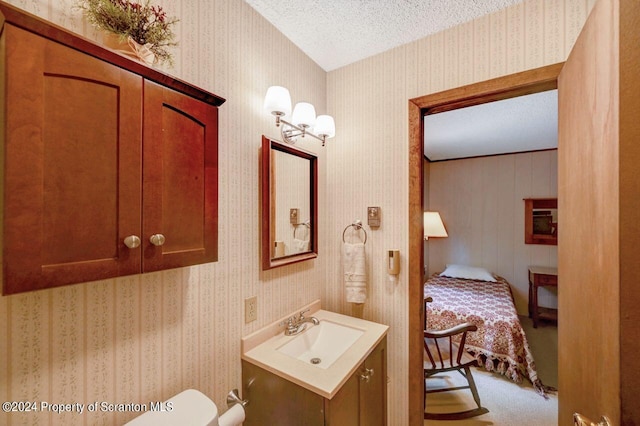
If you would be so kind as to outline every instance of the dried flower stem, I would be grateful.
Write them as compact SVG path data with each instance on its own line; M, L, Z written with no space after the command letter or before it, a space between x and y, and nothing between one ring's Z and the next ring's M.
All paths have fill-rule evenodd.
M142 4L131 0L77 0L77 7L82 10L91 24L97 27L120 35L124 38L130 36L133 40L142 45L147 45L155 55L157 61L172 63L172 56L166 47L176 46L175 37L171 27L180 20L168 16L161 6L151 6L148 0Z

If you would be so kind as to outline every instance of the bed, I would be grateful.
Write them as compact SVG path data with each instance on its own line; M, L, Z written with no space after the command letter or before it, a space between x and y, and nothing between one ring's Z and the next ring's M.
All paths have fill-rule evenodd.
M495 282L473 279L442 276L435 274L424 284L424 298L431 297L433 301L426 304L426 314L427 328L431 330L442 330L464 322L472 323L478 327L477 331L467 335L466 348L486 370L504 375L517 383L521 383L524 377L530 380L536 390L544 396L551 388L544 386L538 377L534 359L525 334L517 315L509 283L504 278L491 275Z

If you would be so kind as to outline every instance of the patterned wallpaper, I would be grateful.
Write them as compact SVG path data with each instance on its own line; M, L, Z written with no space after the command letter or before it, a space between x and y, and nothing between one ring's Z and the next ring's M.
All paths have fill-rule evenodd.
M390 383L388 411L389 425L407 425L407 247L408 135L407 100L417 96L564 60L594 0L528 0L522 4L389 51L327 74L241 0L198 0L179 2L164 0L158 2L180 18L175 68L169 72L228 99L220 111L220 245L217 263L0 298L0 371L0 400L41 400L57 403L101 400L116 403L165 399L183 389L194 386L208 395L222 408L227 390L240 386L240 338L320 297L324 307L343 313L352 313L390 325L388 362ZM319 156L319 258L262 273L259 267L259 150L262 134L278 139L277 130L260 109L268 85L288 86L294 100L312 101L318 111L335 115L338 135L323 148L312 139L300 144ZM355 219L366 221L367 206L382 207L382 226L367 230L369 298L362 311L354 311L343 300L340 258L342 230ZM9 0L14 5L96 40L100 38L72 9L73 0ZM30 413L19 415L0 414L0 424L120 424L133 416L129 413L68 414ZM402 269L397 283L387 280L383 262L385 249L400 248ZM245 326L243 320L243 298L258 295L258 321Z
M332 211L325 230L332 242L328 256L327 278L323 293L323 305L338 312L352 312L342 297L340 266L340 236L345 226L358 217L365 222L367 206L380 206L382 211L382 225L378 228L365 227L369 236L366 245L369 282L369 298L362 311L365 318L390 325L388 341L389 351L389 424L400 425L408 424L408 317L407 280L408 228L408 99L565 60L593 4L594 0L527 0L520 4L328 73L328 106L336 121L337 135L328 146L327 205ZM401 273L397 282L392 283L387 279L384 260L385 250L399 248L401 255Z
M103 401L114 403L135 403L164 400L184 389L195 387L213 399L222 411L226 410L225 396L230 389L241 388L240 338L321 297L321 291L326 275L324 258L263 272L260 268L260 201L259 160L262 134L278 139L279 135L272 118L262 112L262 101L268 85L288 86L293 99L312 102L320 114L326 111L326 73L241 0L198 0L177 2L170 0L159 2L180 19L176 32L180 45L175 51L175 68L166 71L227 99L220 109L219 150L219 262L204 265L4 297L0 301L0 399L63 403ZM135 416L131 413L100 412L88 415L44 413L0 414L0 424L118 425ZM94 40L102 37L81 20L71 0L10 0L12 4ZM319 156L319 186L324 187L326 163L320 142L306 141L298 144ZM258 321L244 325L243 299L254 295L258 296ZM320 252L328 253L320 238Z

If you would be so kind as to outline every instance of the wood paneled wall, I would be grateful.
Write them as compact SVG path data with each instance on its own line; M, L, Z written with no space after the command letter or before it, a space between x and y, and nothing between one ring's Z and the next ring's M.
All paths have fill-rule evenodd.
M440 213L449 235L449 238L434 238L429 240L429 255L425 257L430 275L443 270L447 263L456 263L484 267L510 281L519 314L527 316L528 292L528 265L557 266L557 246L524 244L524 198L557 197L557 150L545 151L446 161L430 163L430 172L426 184L429 188L429 209ZM557 307L557 295L544 289L539 289L539 302L541 306Z

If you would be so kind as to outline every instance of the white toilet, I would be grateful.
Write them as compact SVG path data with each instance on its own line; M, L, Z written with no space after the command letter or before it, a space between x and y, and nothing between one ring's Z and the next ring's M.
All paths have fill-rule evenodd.
M199 391L194 389L188 389L176 395L169 399L163 404L167 411L149 411L131 420L125 425L132 426L182 426L186 425L201 426L224 426L239 425L244 419L244 411L242 411L242 419L229 420L219 419L218 409L215 403L205 395Z

